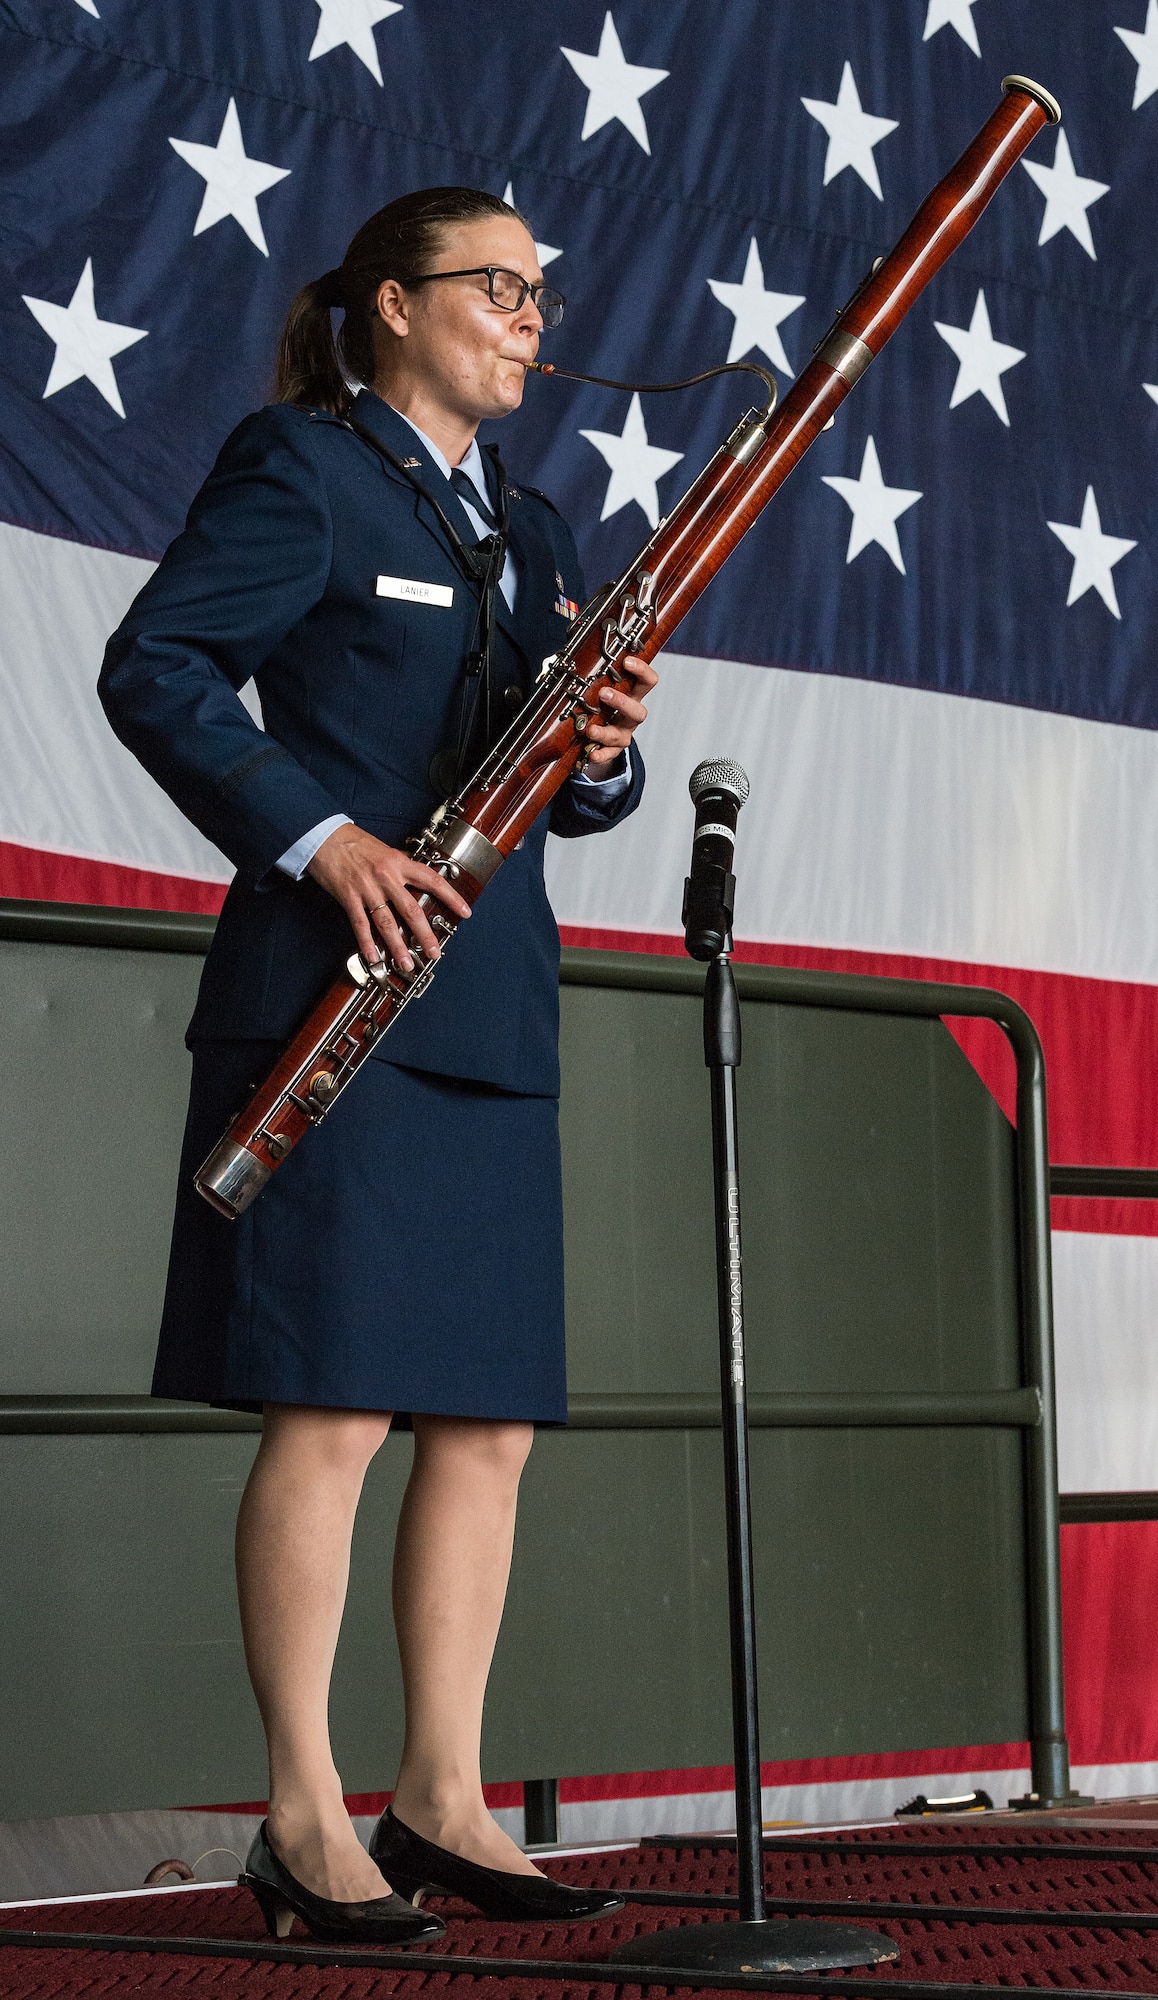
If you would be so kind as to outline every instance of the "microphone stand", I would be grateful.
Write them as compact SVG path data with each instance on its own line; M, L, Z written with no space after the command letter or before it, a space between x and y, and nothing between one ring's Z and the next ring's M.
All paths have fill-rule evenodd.
M726 1521L738 1879L741 1922L759 1924L766 1922L763 1871L761 1774L743 1296L736 1075L741 1059L741 1029L738 997L729 954L730 934L725 949L709 962L705 981L703 1029L705 1062L710 1076L714 1203Z
M893 1939L850 1924L768 1918L765 1904L754 1578L748 1440L736 1079L741 1057L740 1007L731 962L734 876L718 870L720 898L710 930L722 945L709 960L705 983L703 1029L705 1061L710 1074L716 1256L727 1547L739 1920L672 1927L648 1932L615 1949L616 1960L711 1971L806 1972L888 1962L899 1956ZM694 957L693 936L690 924L685 939Z

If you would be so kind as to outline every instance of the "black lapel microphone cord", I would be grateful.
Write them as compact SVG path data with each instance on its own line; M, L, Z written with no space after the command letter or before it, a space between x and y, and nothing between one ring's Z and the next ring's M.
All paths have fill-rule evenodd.
M533 372L603 387L640 393L669 393L679 391L729 373L744 372L757 375L764 385L766 404L760 418L765 419L772 414L778 400L778 384L770 371L757 364L746 360L722 364L680 380L661 383L636 382L601 377L568 369L556 364L533 361L525 365Z
M474 624L466 655L455 744L438 751L429 766L434 791L453 798L464 780L480 709L485 746L490 749L495 725L494 673L495 598L505 564L509 535L509 509L506 474L496 445L485 448L494 469L498 490L495 531L474 543L466 542L441 505L406 462L369 429L348 416L342 419L344 426L360 438L399 473L432 508L467 581L480 586Z

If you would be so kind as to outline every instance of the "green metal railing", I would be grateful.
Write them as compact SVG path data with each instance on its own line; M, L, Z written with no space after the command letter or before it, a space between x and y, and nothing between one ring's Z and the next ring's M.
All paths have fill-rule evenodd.
M903 1394L771 1395L751 1398L751 1422L769 1428L982 1425L1020 1429L1024 1435L1028 1677L1032 1796L1036 1805L1060 1804L1071 1796L1064 1704L1045 1068L1040 1040L1028 1015L1007 996L982 988L739 965L734 967L740 998L786 1006L923 1018L974 1016L994 1020L1010 1042L1017 1068L1015 1159L1022 1371L1020 1389L976 1395ZM0 900L0 940L204 954L215 928L209 917ZM0 1432L193 1432L258 1430L258 1417L131 1397L12 1398L0 1398ZM700 996L704 969L688 960L667 957L564 950L561 983ZM706 1396L575 1396L569 1422L586 1429L702 1428L720 1425L719 1404Z

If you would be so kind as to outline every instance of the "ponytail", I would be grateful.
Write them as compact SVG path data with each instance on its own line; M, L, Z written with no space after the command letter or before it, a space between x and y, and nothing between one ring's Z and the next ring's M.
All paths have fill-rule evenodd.
M341 271L334 271L307 284L294 296L281 334L276 365L275 402L322 408L344 416L354 397L342 371L332 328L331 310L342 303Z
M515 208L484 190L453 187L421 190L393 201L368 219L351 240L340 267L305 285L293 299L280 337L273 401L325 409L342 416L348 413L360 384L371 384L375 371L373 327L379 287L391 277L404 286L425 274L441 248L444 230L458 223L496 217L526 221ZM335 340L331 312L345 309L340 335Z

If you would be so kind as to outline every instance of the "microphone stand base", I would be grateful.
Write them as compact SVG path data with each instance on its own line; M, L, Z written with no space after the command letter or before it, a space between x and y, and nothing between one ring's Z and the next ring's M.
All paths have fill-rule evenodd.
M892 1962L899 1958L899 1947L891 1938L859 1926L797 1919L758 1922L728 1921L671 1927L640 1935L617 1947L609 1956L617 1962L652 1967L676 1967L707 1972L791 1973L841 1969Z

